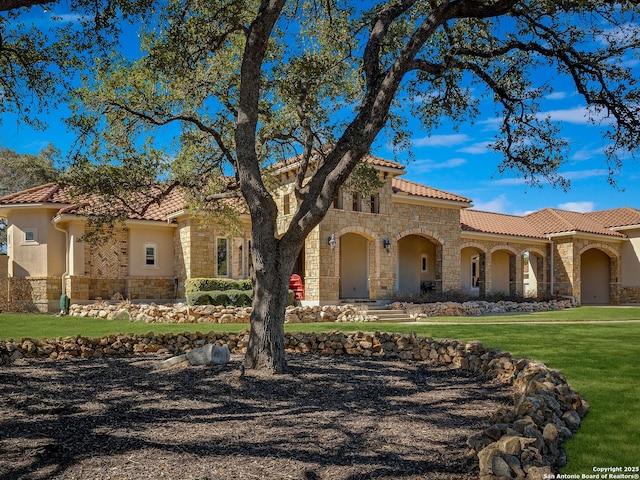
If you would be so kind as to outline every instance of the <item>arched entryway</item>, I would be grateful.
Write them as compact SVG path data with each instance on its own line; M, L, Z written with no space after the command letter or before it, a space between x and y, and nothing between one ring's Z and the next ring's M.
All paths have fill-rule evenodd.
M592 248L583 252L580 257L581 273L581 304L610 304L610 291L611 263L609 255L602 251L596 248Z
M513 252L505 249L499 249L492 252L491 257L491 293L498 294L511 295L515 293L516 262L516 258Z
M440 277L439 272L440 268L439 249L439 245L432 240L421 235L411 234L398 239L397 291L406 294L418 294L436 290L437 282Z
M461 251L461 287L463 292L468 293L474 296L479 296L484 294L485 275L485 265L484 252L478 248L474 247L464 247Z
M340 299L369 299L369 249L370 241L365 237L356 233L347 233L339 237L340 245Z
M524 252L522 261L523 269L523 292L526 297L537 297L541 295L545 292L544 263L544 256L538 251L531 250Z

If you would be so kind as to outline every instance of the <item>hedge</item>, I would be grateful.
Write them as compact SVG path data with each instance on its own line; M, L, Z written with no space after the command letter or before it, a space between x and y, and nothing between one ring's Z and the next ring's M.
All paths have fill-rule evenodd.
M193 292L186 295L187 303L189 305L218 305L229 306L229 305L242 307L247 306L251 306L252 300L252 290L235 290L220 290Z
M191 293L202 292L236 290L245 291L252 290L252 284L250 279L245 279L237 280L225 278L190 278L185 281L185 292L188 297Z

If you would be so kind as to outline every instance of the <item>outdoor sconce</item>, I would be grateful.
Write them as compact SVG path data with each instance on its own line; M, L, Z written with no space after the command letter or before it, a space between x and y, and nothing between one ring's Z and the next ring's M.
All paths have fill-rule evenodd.
M390 252L390 248L391 244L389 239L383 239L383 246L387 252L388 253Z
M333 234L328 237L328 245L329 245L331 250L333 251L334 250L336 245L335 234Z

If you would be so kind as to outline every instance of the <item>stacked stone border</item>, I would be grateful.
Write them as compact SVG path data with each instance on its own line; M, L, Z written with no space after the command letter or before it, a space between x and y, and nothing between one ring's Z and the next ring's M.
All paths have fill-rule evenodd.
M445 364L510 385L513 393L513 404L502 407L491 416L488 427L466 440L472 454L478 455L481 480L513 478L527 480L550 478L567 462L561 445L576 432L589 407L588 403L569 386L564 376L542 363L515 357L508 353L488 348L478 341L462 342L450 339L436 339L412 335L384 333L346 333L335 332L318 334L286 333L286 351L291 354L348 355L407 361L416 360L428 360ZM180 355L208 343L228 346L231 352L240 354L246 351L249 335L247 331L240 333L185 333L111 335L99 338L71 337L46 340L25 339L18 341L0 341L0 366L23 358L68 359L151 354Z
M110 302L103 301L85 305L72 304L68 313L73 316L99 318L110 320L115 319L152 323L248 323L252 307L215 306L211 305L197 306L189 306L183 303L162 305L153 303L149 304L122 302ZM574 306L571 300L563 299L543 302L521 302L501 301L497 302L473 301L460 303L452 302L439 302L423 304L395 303L388 305L390 309L403 310L413 318L444 316L475 316L492 315L513 312L538 312L560 310ZM284 323L345 322L360 322L377 321L377 311L369 309L366 304L342 305L308 306L287 306Z

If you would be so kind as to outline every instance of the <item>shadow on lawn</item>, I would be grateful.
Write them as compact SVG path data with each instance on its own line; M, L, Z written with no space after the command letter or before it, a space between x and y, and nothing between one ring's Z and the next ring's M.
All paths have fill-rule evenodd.
M161 371L155 370L155 357L117 358L53 362L31 361L0 369L0 479L75 478L134 478L290 478L309 479L332 478L354 479L375 478L467 478L476 463L465 454L466 437L486 425L487 417L510 397L503 386L485 383L467 373L421 362L409 363L349 357L289 357L290 373L274 377L248 371L244 378L239 375L237 360L223 367L192 367Z

